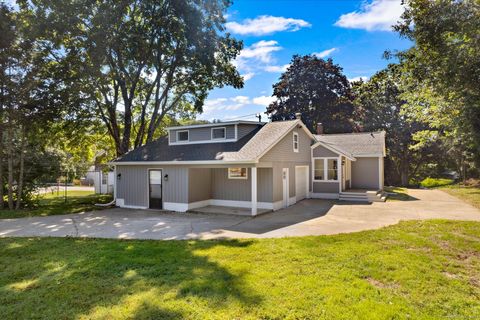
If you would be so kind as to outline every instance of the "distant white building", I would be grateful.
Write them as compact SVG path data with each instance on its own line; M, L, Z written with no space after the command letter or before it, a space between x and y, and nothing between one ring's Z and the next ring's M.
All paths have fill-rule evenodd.
M95 156L95 164L90 167L85 177L86 184L94 186L94 192L97 194L113 194L114 188L114 172L105 170L106 166L101 164L102 160L106 155L106 151L99 151Z
M87 172L86 177L87 183L94 186L94 192L97 194L108 194L113 193L114 183L114 171L104 172L101 170L95 170L95 166L91 166Z

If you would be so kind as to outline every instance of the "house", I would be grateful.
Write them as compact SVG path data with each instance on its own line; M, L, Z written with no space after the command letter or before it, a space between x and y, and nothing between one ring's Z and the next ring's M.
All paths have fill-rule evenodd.
M107 166L103 162L108 155L105 150L100 150L95 154L94 159L94 164L88 168L88 170L83 181L85 184L94 186L94 192L97 194L112 194L114 187L115 175L113 171Z
M265 123L246 121L237 121L173 127L167 128L168 135L131 151L111 163L115 166L115 192L116 204L121 207L162 209L182 212L211 205L247 208L251 209L251 215L256 215L259 209L276 210L289 206L305 198L317 198L373 201L378 199L378 192L383 189L383 160L385 156L385 132L341 134L322 134L322 125L318 125L317 135L312 134L298 117L294 120Z

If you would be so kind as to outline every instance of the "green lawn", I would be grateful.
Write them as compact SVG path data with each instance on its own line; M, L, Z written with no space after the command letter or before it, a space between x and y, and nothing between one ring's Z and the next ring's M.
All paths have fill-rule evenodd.
M480 209L480 188L476 187L471 187L459 185L449 185L451 186L447 186L439 188L439 189L448 193L463 200L464 201Z
M90 239L27 238L12 238L0 239L0 319L261 319L480 319L480 222L432 221L410 221L379 230L333 236L233 241L129 241Z
M64 193L60 192L59 196L57 193L49 193L41 195L38 206L37 208L18 210L0 210L0 219L11 218L18 218L34 216L45 216L63 214L76 213L88 211L105 209L105 207L99 207L94 205L97 203L109 203L112 199L112 195L96 195L89 191L69 191L67 194L67 200L65 203Z

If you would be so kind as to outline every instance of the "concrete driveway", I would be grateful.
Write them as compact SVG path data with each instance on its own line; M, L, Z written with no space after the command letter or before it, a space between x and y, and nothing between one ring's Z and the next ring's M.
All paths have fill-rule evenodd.
M364 204L322 200L305 200L286 209L262 215L254 218L219 214L167 213L146 210L114 209L79 214L0 220L0 237L19 236L25 237L34 236L119 238L134 239L201 239L224 238L257 238L335 234L353 232L379 228L397 223L401 220L444 219L480 221L480 211L473 207L441 191L435 190L409 190L409 195L414 198L410 201L394 201L383 203Z

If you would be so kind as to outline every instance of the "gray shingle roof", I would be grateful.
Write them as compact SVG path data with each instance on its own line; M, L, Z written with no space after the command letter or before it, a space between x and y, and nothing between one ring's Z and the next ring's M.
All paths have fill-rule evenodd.
M163 137L157 140L135 149L115 160L115 162L160 161L209 161L213 160L234 161L251 161L255 160L278 141L301 121L293 119L292 121L270 122L254 130L236 142L195 144L173 145L168 145L168 137Z
M225 152L223 155L225 161L237 161L254 160L261 156L267 150L281 139L286 134L298 124L301 120L292 120L288 121L282 121L270 122L263 126L257 134L253 137L237 152Z
M235 142L196 144L172 145L168 145L168 137L162 137L145 145L135 149L115 160L115 162L157 161L199 161L222 160L224 152L235 152L241 149L260 129L260 128L254 130L239 140Z
M384 156L385 144L385 131L378 132L351 133L343 134L333 134L315 135L315 138L329 146L353 157L360 156L374 155L379 156Z

